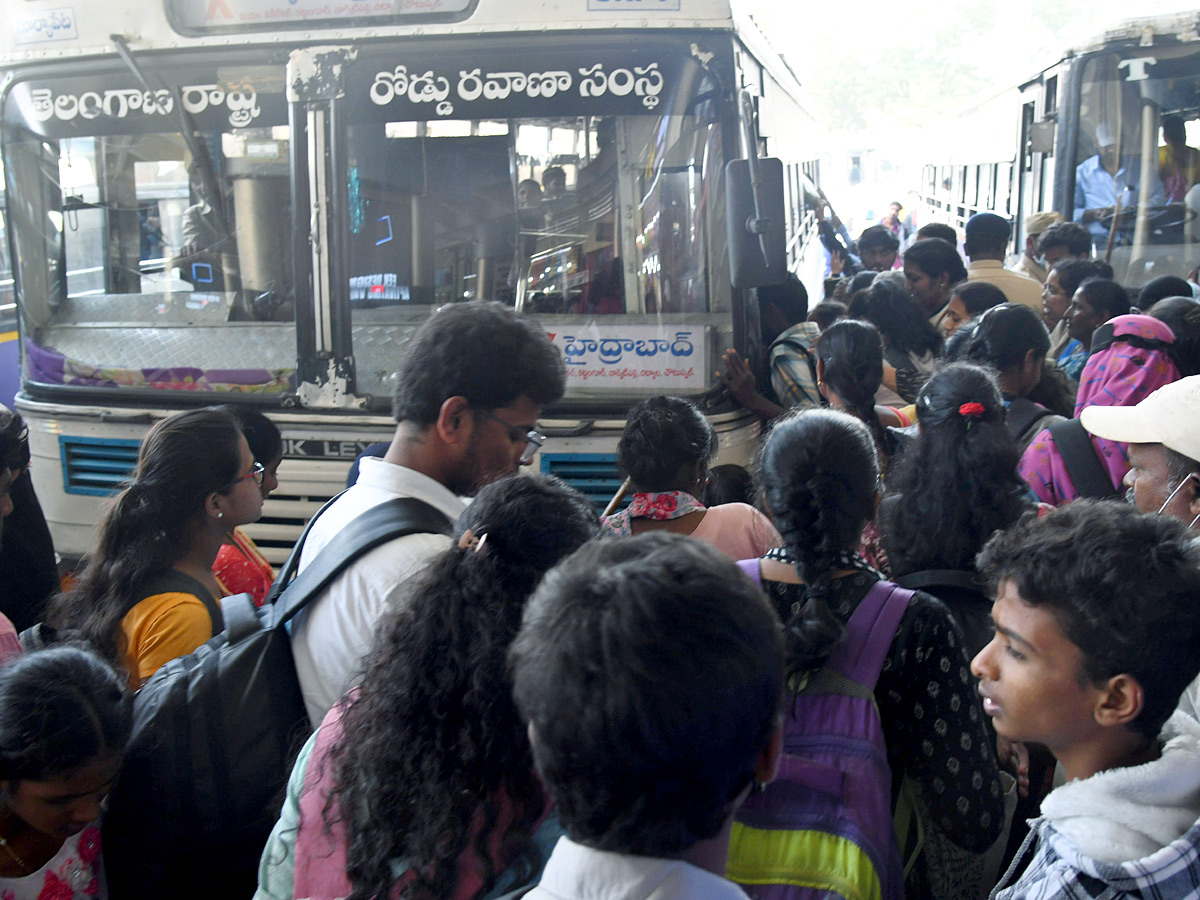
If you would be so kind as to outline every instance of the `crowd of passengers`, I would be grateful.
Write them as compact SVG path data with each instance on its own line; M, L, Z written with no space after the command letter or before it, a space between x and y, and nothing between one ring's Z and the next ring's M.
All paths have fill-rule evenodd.
M316 518L304 544L300 572L354 519L394 497L416 498L446 519L447 533L409 533L357 557L294 622L289 639L311 727L244 895L259 898L541 898L559 900L853 896L892 898L1197 897L1200 868L1200 308L1187 281L1156 279L1133 301L1090 254L1088 233L1044 215L1029 257L1050 263L1039 309L986 265L1008 239L1007 224L982 215L966 225L967 267L950 240L922 236L900 258L888 229L866 231L854 249L872 268L830 286L831 298L812 309L798 280L757 291L762 330L758 367L727 351L721 376L734 400L763 417L763 437L753 467L714 466L719 442L704 411L684 398L650 397L631 409L617 452L628 504L603 518L577 490L552 477L520 473L544 441L537 418L564 394L565 364L536 321L497 303L469 302L438 309L407 344L398 370L393 441L358 463L350 487ZM276 574L245 532L275 486L284 447L277 427L259 412L235 405L186 411L157 422L144 440L132 480L108 505L78 581L48 597L24 423L11 411L1 416L3 567L24 576L7 584L0 645L0 899L105 897L103 811L134 727L135 694L166 662L191 653L223 629L220 598L246 590L261 604ZM16 633L38 622L39 649L24 648ZM140 813L148 827L166 813L149 798ZM206 887L202 864L182 893Z

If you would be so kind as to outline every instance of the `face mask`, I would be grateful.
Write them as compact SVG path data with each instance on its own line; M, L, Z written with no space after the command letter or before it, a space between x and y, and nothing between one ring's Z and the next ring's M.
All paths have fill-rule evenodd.
M1192 479L1198 477L1192 473L1185 477L1170 494L1156 514L1162 515L1164 511L1183 487ZM1193 528L1200 519L1200 515L1197 515L1189 524L1188 528ZM1132 494L1132 488L1126 493L1129 500Z

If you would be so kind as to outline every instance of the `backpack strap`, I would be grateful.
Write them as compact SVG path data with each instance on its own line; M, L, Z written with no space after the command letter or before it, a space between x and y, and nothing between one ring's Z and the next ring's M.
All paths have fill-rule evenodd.
M1117 493L1098 456L1095 447L1079 419L1070 419L1052 424L1048 430L1052 437L1080 497L1104 499L1114 497Z
M315 515L311 517L295 544L288 558L273 582L265 598L263 606L271 606L280 594L290 583L298 569L302 551L309 533L318 518L336 502L349 488L343 490L325 502Z
M828 659L825 666L873 691L902 617L914 592L887 581L881 581L873 585L858 605L847 624L845 636Z
M985 586L981 577L977 572L968 570L931 569L912 573L896 579L896 583L902 587L912 590L921 590L931 587L945 586L966 589L985 594Z
M1007 411L1006 420L1007 429L1013 438L1017 439L1035 424L1049 416L1055 415L1051 410L1024 397L1016 397L1010 403Z
M174 593L191 594L199 600L209 614L214 635L221 633L225 628L222 608L210 591L198 580L176 569L167 569L154 575L139 585L137 593L145 598L159 594Z
M761 589L763 585L760 564L760 560L757 558L738 560L735 564Z
M417 533L449 534L452 523L447 516L429 504L416 498L402 497L386 501L358 515L324 547L307 567L281 589L272 607L269 627L277 627L289 621L314 599L352 562L370 550L391 540Z

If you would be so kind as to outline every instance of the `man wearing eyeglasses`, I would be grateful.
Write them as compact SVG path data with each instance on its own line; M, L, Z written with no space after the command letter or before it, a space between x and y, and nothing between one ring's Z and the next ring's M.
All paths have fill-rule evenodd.
M408 342L398 373L392 409L398 426L384 458L362 458L358 480L314 524L303 548L300 571L352 520L374 506L399 496L425 501L453 522L466 507L462 497L473 495L480 487L531 463L544 438L535 426L542 409L560 399L565 389L565 366L545 332L533 321L498 303L471 302L446 306L434 313ZM386 612L403 604L410 580L450 543L441 534L412 534L381 545L358 558L295 620L292 641L296 667L310 718L315 727L351 684L371 644L376 626Z

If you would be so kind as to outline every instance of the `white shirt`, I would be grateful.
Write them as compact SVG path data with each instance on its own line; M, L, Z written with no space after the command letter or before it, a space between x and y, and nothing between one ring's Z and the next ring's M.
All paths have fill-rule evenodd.
M983 281L992 284L1001 290L1009 302L1021 304L1034 310L1040 317L1042 310L1042 285L1033 279L1024 275L1004 268L1003 263L996 260L979 260L970 262L967 268L969 281Z
M451 543L448 537L438 534L412 534L386 543L361 556L330 584L326 591L294 619L291 640L297 674L312 726L318 726L326 713L358 677L381 617L403 602L411 579ZM359 479L314 524L306 540L299 567L301 572L337 533L356 517L384 501L399 497L411 497L425 501L454 521L466 508L465 502L443 485L411 469L369 457L361 461Z
M539 885L524 896L526 900L748 900L747 895L733 882L684 861L622 854L596 850L576 843L564 836L557 843L547 863Z

